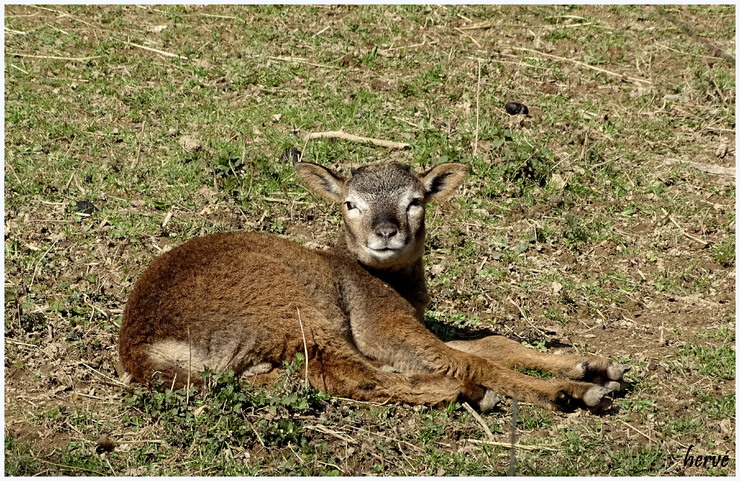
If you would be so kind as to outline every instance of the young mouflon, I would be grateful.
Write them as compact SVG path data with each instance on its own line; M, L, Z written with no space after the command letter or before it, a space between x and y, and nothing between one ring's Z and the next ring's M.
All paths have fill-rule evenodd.
M388 163L358 167L348 177L314 163L296 163L297 173L306 187L318 196L341 205L344 224L336 247L331 251L313 250L277 236L254 233L218 233L191 240L156 258L135 284L124 311L118 347L123 365L135 380L147 384L160 377L169 387L203 383L198 373L206 368L221 371L229 369L250 379L266 378L297 354L307 352L307 379L314 388L339 396L361 400L438 405L461 399L487 411L497 402L497 392L523 401L559 409L608 406L608 393L621 388L627 367L598 357L545 354L498 335L475 340L442 342L421 324L428 298L422 261L425 233L425 204L446 199L461 185L468 169L460 163L443 163L418 175L400 164ZM556 375L549 379L528 376L514 369L539 369Z

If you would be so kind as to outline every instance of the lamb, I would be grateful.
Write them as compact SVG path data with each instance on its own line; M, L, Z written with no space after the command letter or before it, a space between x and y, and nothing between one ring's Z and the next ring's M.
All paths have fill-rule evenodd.
M136 283L125 307L118 348L124 367L137 382L150 383L159 378L176 388L203 383L198 373L206 368L221 371L229 369L252 380L268 376L298 353L307 353L307 378L312 387L334 395L363 401L396 402L437 406L458 400L469 402L482 411L492 409L501 394L554 409L603 408L609 404L608 393L622 388L626 366L598 357L544 354L501 336L443 342L422 325L424 310L429 302L422 260L425 237L425 208L428 203L445 201L461 184L469 169L460 163L442 163L421 174L395 162L361 166L346 176L314 163L298 162L295 170L308 190L322 198L341 205L344 224L336 248L330 251L310 249L277 236L244 232L220 233L193 239L156 258ZM516 369L537 369L554 373L556 378L544 379L525 375Z

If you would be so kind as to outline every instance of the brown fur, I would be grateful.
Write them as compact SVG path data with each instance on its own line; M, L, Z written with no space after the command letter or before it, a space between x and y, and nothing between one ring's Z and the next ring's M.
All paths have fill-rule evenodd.
M345 229L335 251L315 251L275 236L252 233L217 234L191 240L156 258L135 285L124 312L119 349L125 368L136 380L147 384L157 375L178 387L201 382L197 373L207 367L218 370L233 369L236 373L263 377L306 348L308 352L308 379L313 387L339 396L363 400L439 405L458 399L470 400L484 410L492 407L492 391L538 404L558 408L604 405L604 395L620 386L625 367L600 358L545 355L497 335L478 340L443 343L426 329L420 320L428 300L423 274L424 206L430 200L445 200L460 184L467 169L459 164L442 164L419 176L396 163L363 167L348 178L314 164L305 163L296 165L303 182L315 193L334 202L344 202ZM511 368L538 368L558 374L558 379L539 379L519 373Z

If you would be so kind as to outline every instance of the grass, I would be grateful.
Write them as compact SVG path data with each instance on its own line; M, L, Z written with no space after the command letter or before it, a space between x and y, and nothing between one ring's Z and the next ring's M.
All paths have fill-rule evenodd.
M333 398L301 386L299 362L291 364L278 386L261 389L212 372L212 390L186 393L122 385L115 344L126 295L147 264L164 249L210 231L251 230L279 233L305 243L331 244L340 219L334 208L308 195L281 154L295 146L307 160L346 168L391 158L421 170L436 162L463 161L473 170L458 198L429 211L427 264L433 300L426 322L439 337L452 339L461 328L487 327L541 350L601 355L632 364L627 391L614 401L619 410L604 416L554 413L521 403L517 423L519 444L535 448L516 450L516 475L734 475L735 431L735 186L732 180L664 160L679 159L726 167L735 166L735 121L734 16L733 6L142 6L21 6L5 8L5 474L10 475L500 475L509 472L509 448L471 442L487 439L478 422L456 403L442 410L361 403ZM301 141L303 132L338 130L412 144L411 150L396 152L335 140ZM680 462L689 444L703 454L730 453L731 466L707 471ZM498 442L509 442L510 402L482 417ZM508 116L502 106L510 100L528 105L531 116ZM116 444L109 452L98 442L105 434Z
M684 346L680 351L680 355L693 367L695 366L701 373L717 381L733 380L735 376L735 352L734 345L726 344L718 347L710 346L705 346L692 342Z

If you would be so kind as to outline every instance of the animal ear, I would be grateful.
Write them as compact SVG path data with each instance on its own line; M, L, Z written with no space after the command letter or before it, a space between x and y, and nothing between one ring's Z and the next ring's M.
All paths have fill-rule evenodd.
M337 203L342 202L343 200L345 178L333 171L320 165L308 162L302 162L295 165L297 173L305 187L314 194L324 199Z
M425 200L428 201L440 202L446 200L461 184L469 170L467 166L459 163L444 163L436 166L419 176L425 190Z

